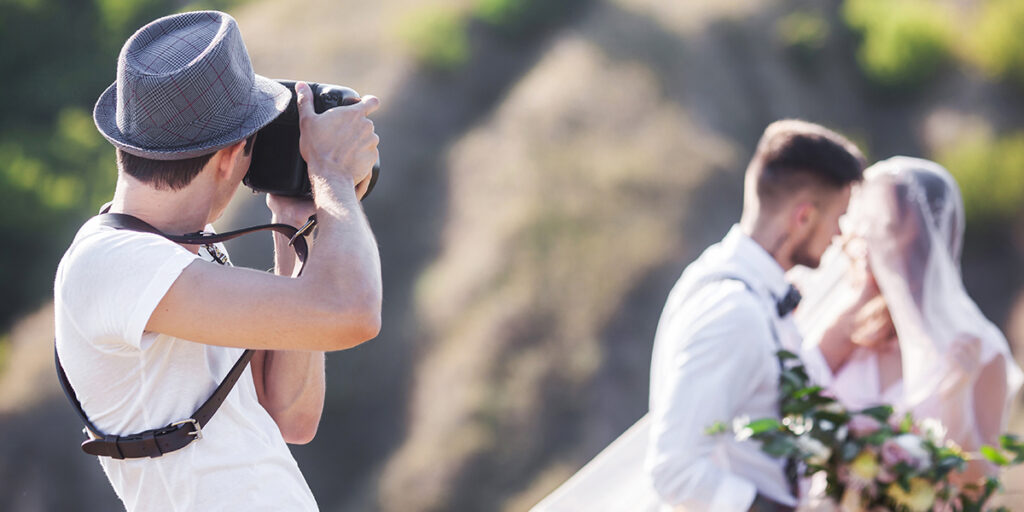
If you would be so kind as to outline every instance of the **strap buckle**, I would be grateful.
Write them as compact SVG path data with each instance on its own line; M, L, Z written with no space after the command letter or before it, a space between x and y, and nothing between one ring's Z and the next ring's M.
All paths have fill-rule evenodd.
M194 430L187 435L195 436L195 440L199 440L203 438L202 432L202 428L198 421L190 417L189 419L178 421L170 424L171 427L174 427L188 423L192 423Z
M88 440L101 440L103 436L100 436L95 433L87 427L83 427L82 432L87 436Z
M297 232L290 239L288 245L293 245L296 239L297 239L301 236L305 236L311 233L317 224L317 220L315 215L311 215L306 222L302 227L298 228Z

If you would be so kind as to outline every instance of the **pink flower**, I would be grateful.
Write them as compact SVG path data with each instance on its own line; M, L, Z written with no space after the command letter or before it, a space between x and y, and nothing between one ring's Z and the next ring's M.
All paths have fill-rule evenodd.
M862 414L854 414L847 425L850 431L855 437L860 438L868 436L880 430L882 426L881 422L871 416Z
M902 434L885 441L881 447L881 457L885 465L890 468L902 462L915 469L924 469L930 464L930 455L920 438L911 434Z

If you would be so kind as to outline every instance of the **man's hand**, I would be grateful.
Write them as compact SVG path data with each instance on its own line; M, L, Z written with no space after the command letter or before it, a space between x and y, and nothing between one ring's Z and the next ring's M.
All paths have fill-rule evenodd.
M356 184L356 195L359 200L362 200L369 191L369 186L372 180L372 173L366 176L362 181Z
M379 108L380 101L375 96L366 96L353 105L335 107L320 114L315 114L312 93L307 83L297 82L296 87L297 102L300 121L300 151L308 166L314 197L326 193L325 187L346 186L352 191L358 183L364 190L372 168L378 158L377 146L379 139L368 116Z

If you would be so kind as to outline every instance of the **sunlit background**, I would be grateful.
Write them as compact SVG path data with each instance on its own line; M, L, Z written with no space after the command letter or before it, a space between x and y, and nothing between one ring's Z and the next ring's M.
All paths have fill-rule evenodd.
M292 450L322 508L331 511L524 511L541 499L646 411L648 367L656 321L669 289L682 269L739 218L742 172L763 127L779 117L802 117L847 133L873 161L899 154L932 158L947 166L962 186L968 217L964 273L967 289L1024 355L1024 35L1024 2L1017 0L705 0L531 0L219 1L193 5L171 0L1 0L0 5L0 386L0 511L113 511L121 507L95 459L80 452L80 422L58 389L52 367L52 281L57 262L79 225L111 196L115 173L113 149L92 126L91 105L113 78L119 46L135 29L155 17L197 7L225 9L237 18L258 74L346 85L383 99L376 119L384 173L366 208L380 245L385 283L384 328L376 341L328 357L328 399L318 438ZM219 228L241 227L269 219L261 198L243 189ZM270 265L271 240L260 236L231 246L235 263L264 269ZM1005 504L1023 502L1024 472L1009 473ZM1018 416L1011 430L1024 431Z

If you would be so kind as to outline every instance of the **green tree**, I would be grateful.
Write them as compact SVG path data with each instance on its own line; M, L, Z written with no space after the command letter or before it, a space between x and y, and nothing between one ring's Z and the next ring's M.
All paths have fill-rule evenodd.
M862 39L857 52L857 59L865 75L874 83L882 87L892 89L910 89L918 87L933 77L940 68L950 60L953 44L953 25L951 15L942 3L929 0L846 0L843 6L843 16L847 24L861 35Z
M1015 221L1024 210L1024 131L1002 137L995 137L988 135L977 135L963 140L954 146L939 152L937 158L956 178L960 186L968 224L977 228L1004 226Z
M423 65L428 68L441 71L452 71L462 66L470 56L470 47L466 24L463 14L458 9L433 7L414 11L403 18L399 26L399 35L412 55Z
M988 74L993 77L1015 81L1019 85L1024 86L1024 2L1017 0L989 0L982 3L979 10L977 25L970 33L969 58Z
M56 265L78 226L111 196L116 175L113 148L98 134L91 117L93 104L103 90L114 81L117 55L123 42L136 29L154 18L182 10L182 3L171 0L0 0L0 69L4 69L4 79L0 81L0 213L0 235L5 249L0 254L0 282L4 283L4 292L0 297L0 329L6 329L19 314L34 308L50 294ZM224 8L236 2L219 1L203 3L204 8Z

